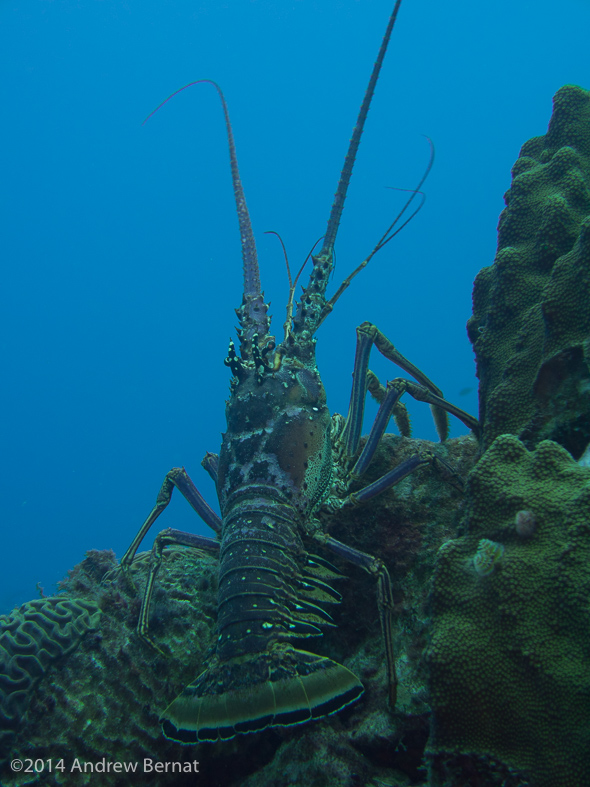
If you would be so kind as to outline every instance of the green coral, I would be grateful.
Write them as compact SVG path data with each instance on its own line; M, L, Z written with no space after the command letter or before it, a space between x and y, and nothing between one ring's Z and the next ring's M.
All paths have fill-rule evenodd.
M513 184L505 196L506 207L499 219L498 248L494 264L481 270L474 283L473 314L468 323L468 332L476 353L480 392L480 414L485 448L500 434L510 432L521 437L530 448L543 439L556 439L578 459L590 441L590 313L587 307L590 296L590 93L572 85L561 88L554 97L554 109L547 135L526 141L512 170Z
M568 452L552 441L542 441L532 453L514 436L504 435L497 438L469 477L464 524L466 534L441 546L433 578L431 640L427 655L434 722L430 743L434 777L445 758L460 752L497 761L528 775L535 787L586 783L590 743L590 471L575 464ZM502 544L505 550L494 571L483 577L474 570L473 559L483 538ZM529 519L534 513L534 532L521 530L523 511Z
M97 606L85 600L57 596L29 601L8 615L0 615L0 761L6 744L10 742L27 708L32 692L51 664L76 648L84 635L97 628L101 612Z
M102 609L100 636L86 638L74 652L52 665L51 678L36 686L12 748L12 757L87 762L143 762L144 757L163 762L200 762L198 777L164 772L149 783L156 785L250 785L258 787L286 787L303 778L306 784L358 787L378 784L421 784L425 775L422 759L430 717L421 655L426 641L428 582L440 543L457 534L459 492L428 468L423 468L366 505L350 506L321 522L333 536L384 559L391 571L396 609L396 656L399 681L397 710L393 715L387 705L387 679L374 576L321 550L322 556L337 564L344 576L337 586L344 600L329 610L337 625L308 647L345 663L362 679L366 690L361 700L342 712L318 721L239 737L219 744L184 746L163 737L158 715L206 666L216 639L218 560L177 546L165 549L162 565L156 579L149 618L150 634L163 652L156 651L137 636L136 628L149 565L149 553L138 554L126 579L111 552L91 550L61 586L65 597L83 598ZM433 451L466 477L476 458L478 445L471 435L438 444L385 435L366 478L369 483L419 449ZM76 773L76 786L112 787L113 773ZM37 774L14 773L6 766L0 772L3 787L22 787L36 782ZM54 771L43 776L46 787L72 784L72 774ZM138 785L138 772L116 775L117 787Z
M135 632L148 566L148 554L142 552L134 563L128 580L118 572L114 552L91 550L83 562L72 569L61 585L63 603L81 603L89 609L102 610L100 636L86 638L67 658L56 661L51 668L51 680L43 680L35 687L11 748L11 757L22 759L65 760L68 769L44 774L44 785L70 785L74 777L68 770L74 761L95 764L105 758L110 761L143 763L143 758L184 763L195 759L195 747L183 747L164 738L158 721L159 713L198 672L210 645L215 612L216 579L213 561L186 550L172 549L166 551L161 572L155 587L150 619L150 631L167 657L140 641ZM19 787L38 782L24 772L14 773L6 765L0 772L0 781L4 787ZM113 785L113 772L95 773L89 771L75 774L76 785ZM117 775L117 786L138 784L138 773ZM153 783L180 784L177 772ZM203 767L204 783L210 783Z

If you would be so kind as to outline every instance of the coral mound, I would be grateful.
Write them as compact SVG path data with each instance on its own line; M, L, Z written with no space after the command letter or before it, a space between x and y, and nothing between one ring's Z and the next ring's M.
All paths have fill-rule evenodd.
M473 293L473 314L468 323L468 333L476 354L480 391L480 414L485 448L500 434L510 432L520 437L529 448L544 439L553 439L568 449L577 460L590 442L590 382L589 359L590 313L587 307L590 297L590 92L569 84L555 93L553 113L547 134L526 141L512 170L512 186L505 195L506 207L499 219L497 253L493 265L482 269L476 278Z
M503 764L529 776L535 787L586 784L590 739L590 470L578 466L564 449L552 441L541 442L535 452L529 452L517 438L507 434L497 438L471 474L468 484L463 536L449 541L440 548L433 578L431 643L427 654L434 722L430 743L434 774L444 774L449 760L458 753ZM503 555L489 574L481 576L472 563L482 539L489 539L504 546ZM521 511L534 512L536 529L525 538L517 531Z

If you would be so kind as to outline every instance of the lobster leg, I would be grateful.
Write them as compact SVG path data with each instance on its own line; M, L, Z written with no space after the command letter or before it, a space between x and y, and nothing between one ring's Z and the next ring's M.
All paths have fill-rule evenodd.
M373 457L391 416L398 404L403 391L400 387L396 386L393 382L388 382L381 401L380 407L366 442L360 455L350 473L351 479L360 478L364 473ZM368 377L369 388L370 390L374 380L378 381L376 377L373 373L369 372Z
M393 602L390 577L385 564L380 560L368 554L347 545L329 536L321 540L332 552L365 570L377 578L377 600L382 631L385 647L389 692L389 701L391 708L395 708L397 693L397 677L396 672L393 639Z
M174 487L178 488L181 493L204 522L218 534L221 530L221 519L206 502L186 472L184 468L173 468L166 476L157 497L156 504L143 524L129 547L123 556L120 562L121 567L125 570L130 566L143 539L155 521L169 504Z
M405 386L404 390L416 399L430 403L438 434L442 442L448 434L448 420L445 413L453 415L477 435L479 434L479 424L478 420L462 409L445 400L440 389L416 367L402 355L377 327L365 321L359 328L369 331L374 343L380 353L393 362L416 379L417 383L397 377L393 382L397 385Z
M406 460L399 465L370 484L355 492L350 494L342 500L340 507L350 504L357 504L366 502L396 484L419 468L430 464L435 470L439 472L445 481L459 491L464 492L464 484L463 480L450 465L431 451L421 451Z
M163 551L167 546L180 545L200 551L204 551L219 555L220 543L214 539L169 528L159 533L156 537L153 544L150 561L150 570L146 585L137 627L138 636L165 656L161 648L156 644L148 634L149 624L149 612L154 583L162 561Z
M126 574L142 541L154 523L169 504L173 490L176 487L203 521L219 535L221 528L221 520L204 499L186 472L184 468L173 468L166 476L158 494L155 505L120 561L120 566ZM219 554L219 542L215 539L199 536L168 528L157 535L154 541L150 561L150 569L142 602L137 629L138 635L157 650L162 652L149 636L149 611L154 582L162 560L162 552L165 547L174 544Z
M479 429L479 422L467 413L444 399L441 390L422 372L400 353L378 328L369 322L364 322L357 329L357 340L350 405L345 425L340 439L345 457L350 461L356 455L360 441L367 388L382 403L368 442L353 471L354 476L359 476L367 466L375 451L380 438L384 431L390 416L399 408L399 399L406 390L413 398L430 403L439 436L443 441L448 433L448 424L447 413L451 413L461 420L464 424L477 433ZM389 383L386 390L380 385L376 377L368 368L370 354L373 344L386 357L416 379L418 383L398 378Z
M205 456L201 462L202 467L207 471L213 482L217 485L219 463L219 458L218 454L207 452Z

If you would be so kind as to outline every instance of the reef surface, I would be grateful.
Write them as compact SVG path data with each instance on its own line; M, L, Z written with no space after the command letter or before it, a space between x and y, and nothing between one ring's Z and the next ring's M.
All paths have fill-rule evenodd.
M62 583L57 596L37 599L0 618L0 779L3 787L30 785L189 785L267 787L294 785L353 787L579 787L590 782L590 308L590 92L567 85L556 93L548 134L526 142L513 169L513 179L499 223L497 258L476 277L468 332L476 354L482 433L437 443L385 435L364 482L374 480L419 450L432 450L467 480L464 494L424 467L369 503L322 516L322 527L338 540L383 559L392 577L395 612L394 644L399 682L396 710L388 709L386 668L373 577L328 555L344 576L337 584L343 600L332 612L336 625L308 647L347 666L362 680L366 693L343 711L317 721L240 736L228 741L184 746L163 737L158 715L204 668L215 644L217 563L211 556L176 547L166 549L150 609L150 633L158 650L139 639L136 630L150 554L139 554L128 576L123 575L112 552L91 550ZM10 767L13 758L33 765L18 772ZM112 771L114 762L131 769Z
M43 783L49 785L113 785L113 773L83 771L84 763L140 763L149 760L190 765L197 759L200 772L142 774L143 785L289 785L402 785L423 783L426 776L423 755L428 735L430 714L424 656L428 635L428 586L440 546L457 532L462 494L425 467L366 506L350 507L324 523L334 537L386 560L392 575L397 622L396 649L399 684L396 713L389 713L383 642L377 609L375 580L365 572L327 556L345 575L336 584L343 601L330 611L338 627L314 643L316 651L339 660L359 675L366 689L361 699L340 713L315 722L239 736L230 741L186 746L164 738L158 720L159 713L201 672L215 643L217 560L182 548L168 548L159 573L150 614L150 634L163 653L144 643L135 633L150 553L142 553L133 565L130 583L119 571L112 551L90 551L62 583L59 596L31 603L52 607L56 602L87 610L92 624L70 641L64 653L47 664L42 678L20 695L20 722L11 723L11 737L2 745L3 765L0 776L3 787ZM479 451L474 437L467 436L436 444L386 434L369 474L370 481L420 449L432 449L466 477ZM38 774L10 772L9 759L65 761L66 771ZM138 773L116 774L116 785L137 785ZM22 608L0 620L8 630L23 613ZM0 666L11 658L0 649Z

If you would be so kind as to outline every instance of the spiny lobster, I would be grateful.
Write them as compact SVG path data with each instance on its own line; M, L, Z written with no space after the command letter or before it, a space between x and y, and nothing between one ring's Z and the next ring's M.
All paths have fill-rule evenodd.
M398 232L399 215L370 254L327 301L325 293L333 265L334 245L354 161L378 76L401 3L396 1L351 139L320 253L312 256L313 270L297 304L293 303L295 284L291 286L284 340L276 346L260 284L255 244L238 170L233 135L223 94L215 82L224 110L243 256L244 290L238 313L239 355L232 341L225 362L232 372L230 396L226 408L227 427L219 455L207 454L202 464L216 483L222 519L209 507L183 468L174 468L166 475L155 506L120 562L128 570L145 535L168 504L175 486L216 535L213 539L167 528L154 539L150 569L138 624L138 634L156 648L148 632L150 598L165 546L179 544L219 555L219 584L216 652L204 671L169 705L160 718L166 737L183 742L212 741L275 726L289 726L331 714L358 699L364 690L358 676L336 661L295 647L290 641L321 635L321 626L334 624L320 604L337 602L340 597L327 582L340 572L306 546L314 543L367 570L376 577L378 604L385 646L391 706L395 705L397 683L392 639L393 613L390 578L383 561L341 543L322 531L316 515L321 506L336 511L345 505L363 503L422 466L431 464L451 483L462 486L454 471L433 453L420 452L360 491L349 493L350 484L364 475L392 413L404 431L405 409L398 401L404 392L431 405L441 440L447 436L449 412L477 431L477 420L443 399L441 391L402 355L375 326L365 321L359 328L348 417L330 416L316 363L314 335L356 273ZM372 345L419 382L396 378L383 387L368 367ZM368 439L358 455L367 388L381 404ZM405 207L418 192L427 172Z

